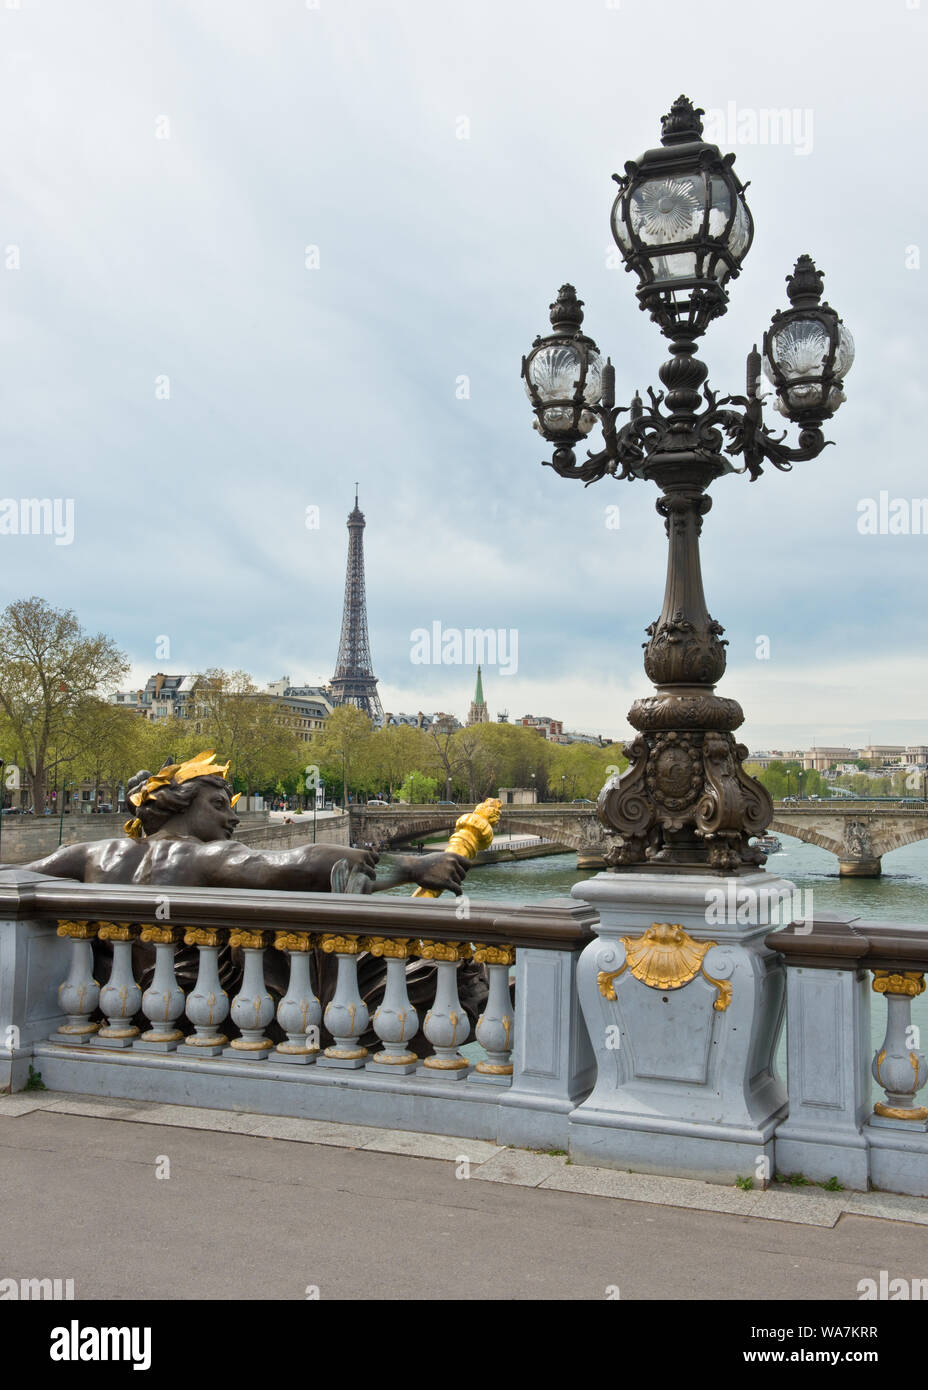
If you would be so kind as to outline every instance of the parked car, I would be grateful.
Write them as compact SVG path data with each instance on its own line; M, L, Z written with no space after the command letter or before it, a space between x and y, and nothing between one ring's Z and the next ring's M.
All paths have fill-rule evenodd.
M573 799L573 804L595 804L591 799L582 797L578 797Z
M378 807L387 807L389 803L383 800L376 799L372 799L367 802L367 806Z
M456 807L457 803L453 801L438 801L436 804L440 806L447 806Z
M19 815L23 813L21 808L12 806L8 807L4 807L0 813L5 816L14 815Z

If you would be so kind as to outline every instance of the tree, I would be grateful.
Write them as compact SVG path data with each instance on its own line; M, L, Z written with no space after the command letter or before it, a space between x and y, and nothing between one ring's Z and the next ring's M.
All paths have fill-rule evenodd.
M230 672L213 667L195 679L195 723L201 748L215 748L221 760L231 759L230 775L238 789L248 793L255 791L271 792L280 777L292 774L307 751L297 732L296 715L276 704L273 699L259 690L248 673L239 670Z
M75 714L75 733L78 749L68 771L68 781L90 780L94 786L93 805L97 803L100 786L110 786L114 806L119 784L125 785L135 772L148 765L145 760L148 750L149 739L147 735L148 722L132 710L104 700L90 699Z
M435 800L438 787L438 780L433 777L429 777L419 772L411 772L404 781L399 790L399 798L409 804L422 804Z
M343 788L347 791L363 789L369 778L367 759L372 733L372 722L364 712L351 705L341 705L336 707L326 721L324 728L315 736L310 746L313 762L319 765L326 785Z
M387 789L391 797L410 772L424 772L430 769L435 761L425 731L406 725L389 725L372 733L367 748L366 764L370 779L378 789Z
M45 808L48 773L72 762L80 750L79 715L88 701L98 700L115 687L130 668L124 654L104 634L86 635L72 609L55 609L39 596L12 602L0 617L0 704L11 740L30 784L32 803L38 814Z

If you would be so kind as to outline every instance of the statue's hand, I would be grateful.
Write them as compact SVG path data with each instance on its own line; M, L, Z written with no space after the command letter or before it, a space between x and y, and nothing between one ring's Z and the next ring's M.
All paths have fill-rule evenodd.
M414 880L420 887L440 891L449 890L457 896L461 895L462 890L460 886L471 865L471 861L455 853L446 851L421 856L415 859Z

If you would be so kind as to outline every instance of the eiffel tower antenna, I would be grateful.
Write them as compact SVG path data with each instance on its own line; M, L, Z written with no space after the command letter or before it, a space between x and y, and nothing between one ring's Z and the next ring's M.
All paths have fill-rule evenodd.
M377 680L373 673L368 634L363 549L363 533L366 523L358 504L358 485L356 481L355 505L347 520L349 540L342 627L335 674L331 683L335 705L351 704L362 710L376 723L383 723L383 712L377 689Z

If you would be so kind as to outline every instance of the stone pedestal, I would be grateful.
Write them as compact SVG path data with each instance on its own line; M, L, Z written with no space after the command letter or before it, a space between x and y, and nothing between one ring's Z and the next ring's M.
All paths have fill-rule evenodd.
M787 1107L786 1089L774 1071L774 1056L784 1012L785 971L776 954L763 944L770 928L792 920L792 883L757 870L731 877L697 874L604 873L576 886L572 893L600 911L597 940L584 950L578 967L577 992L598 1068L593 1092L569 1115L569 1148L573 1161L731 1183L740 1175L762 1181L773 1173L773 1134Z

